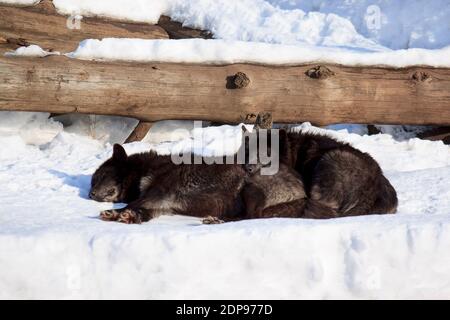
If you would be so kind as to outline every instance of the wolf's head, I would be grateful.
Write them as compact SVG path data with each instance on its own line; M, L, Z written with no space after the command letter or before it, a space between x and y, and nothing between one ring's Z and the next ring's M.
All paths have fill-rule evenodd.
M89 195L90 198L97 201L108 202L130 202L134 196L134 188L131 188L136 175L131 164L127 161L128 157L123 147L117 144L115 144L113 148L113 154L111 158L106 161L97 169L92 178L91 183L91 189Z

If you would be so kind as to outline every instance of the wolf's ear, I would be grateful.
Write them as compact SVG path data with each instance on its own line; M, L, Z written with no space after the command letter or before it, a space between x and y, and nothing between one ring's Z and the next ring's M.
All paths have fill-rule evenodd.
M125 150L122 146L118 144L114 144L113 149L113 153L112 157L114 161L119 162L123 162L127 160L127 155Z

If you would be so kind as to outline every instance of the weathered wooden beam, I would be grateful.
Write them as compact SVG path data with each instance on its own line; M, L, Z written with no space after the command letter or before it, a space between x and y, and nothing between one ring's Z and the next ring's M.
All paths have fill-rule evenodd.
M153 123L152 122L148 122L140 121L126 140L125 143L129 143L137 141L141 141L147 134L153 125Z
M142 23L135 23L112 21L99 18L91 18L85 17L79 23L75 20L71 20L57 13L51 1L45 0L37 5L29 7L17 7L0 5L0 51L15 49L20 46L34 44L38 45L45 49L52 51L69 52L75 50L78 46L79 42L87 38L99 39L109 37L136 38L157 39L165 39L169 38L167 32L159 26Z
M73 112L127 116L150 122L169 119L204 120L231 122L241 122L248 113L271 112L274 122L287 123L309 121L319 126L336 123L364 123L433 125L450 125L450 69L417 68L391 69L370 67L316 66L309 65L282 67L240 64L220 66L151 63L111 62L82 61L59 56L43 58L14 58L0 57L0 110L43 111L57 113ZM331 72L317 72L326 68Z

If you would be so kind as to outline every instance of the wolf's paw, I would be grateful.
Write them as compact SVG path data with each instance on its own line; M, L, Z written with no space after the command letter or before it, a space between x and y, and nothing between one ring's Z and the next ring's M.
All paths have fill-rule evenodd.
M131 209L126 209L120 213L117 221L122 223L131 224L139 224L142 222L138 213Z
M106 211L102 211L99 216L101 220L106 221L115 221L118 219L119 215L119 213L115 210L104 210Z
M209 216L205 218L202 221L203 224L220 224L224 223L224 221L219 219L219 218L211 216Z

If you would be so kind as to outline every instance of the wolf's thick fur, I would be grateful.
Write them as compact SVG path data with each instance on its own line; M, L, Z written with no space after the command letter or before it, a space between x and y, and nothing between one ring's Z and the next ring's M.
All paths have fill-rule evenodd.
M289 217L301 217L305 205L307 200L303 183L300 175L287 165L281 164L278 172L274 175L261 175L257 167L251 170L250 176L246 178L246 183L243 192L243 200L246 209L245 213L247 218ZM247 165L247 172L251 167Z
M90 197L98 201L127 202L128 206L123 209L105 211L100 214L102 219L130 223L138 223L147 221L163 213L169 213L205 217L212 217L226 221L252 218L275 217L329 218L356 215L394 213L397 207L397 198L395 190L385 177L376 161L368 155L346 144L325 136L299 132L287 132L280 129L280 171L274 175L259 175L261 165L217 164L175 165L169 156L163 156L150 152L128 156L120 145L114 145L113 157L100 166L93 176Z
M340 142L328 136L301 132L287 132L280 129L280 161L293 168L299 173L303 181L308 199L301 216L307 218L327 218L368 214L375 214L396 213L398 202L396 192L394 188L384 176L377 162L369 155L360 151L346 143Z
M138 223L147 221L164 213L187 215L202 217L212 216L224 220L232 220L243 214L243 208L240 194L244 184L245 171L241 165L197 164L187 164L177 165L172 162L170 156L157 155L154 151L127 156L124 149L119 145L115 145L112 158L106 161L95 173L92 180L91 198L101 201L128 202L124 209L104 211L100 217L105 220L114 220L127 223ZM114 199L102 196L108 195L108 190L114 188L118 190Z

